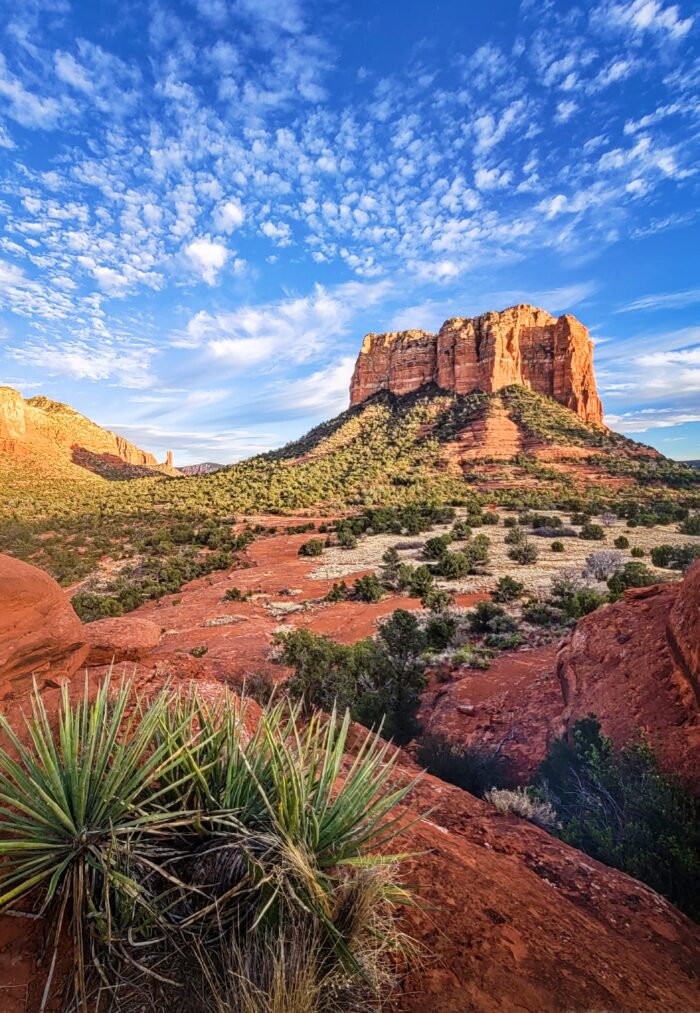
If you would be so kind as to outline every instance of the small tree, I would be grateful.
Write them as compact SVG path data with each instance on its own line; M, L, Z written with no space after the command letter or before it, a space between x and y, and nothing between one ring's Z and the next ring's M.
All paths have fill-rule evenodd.
M624 559L622 552L616 550L604 549L595 552L589 555L586 560L586 572L596 580L601 581L607 580L615 573L623 567Z
M384 595L384 589L376 574L367 574L357 579L353 586L354 596L359 600L368 603L375 603L381 600Z
M492 595L493 601L501 603L508 603L514 601L522 595L526 586L509 575L500 578Z
M302 544L299 549L298 555L302 557L317 557L322 555L324 549L323 542L319 539L312 539Z
M536 562L538 558L538 551L535 545L525 539L522 543L512 546L508 553L509 558L515 561L520 565L527 565Z

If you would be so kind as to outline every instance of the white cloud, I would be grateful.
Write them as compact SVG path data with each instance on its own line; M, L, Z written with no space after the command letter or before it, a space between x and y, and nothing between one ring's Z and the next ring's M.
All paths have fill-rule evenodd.
M687 35L693 25L694 17L683 18L680 14L680 7L675 4L666 6L659 0L632 0L632 2L610 3L601 13L608 23L614 26L628 29L639 34L650 32L669 36L674 39L679 39Z
M290 246L291 242L291 230L289 225L283 222L275 224L269 220L261 224L260 230L262 234L271 239L280 247Z
M347 283L329 291L317 285L311 294L275 303L244 307L229 313L214 314L202 310L190 319L185 335L177 335L172 342L177 347L203 347L218 361L242 369L265 362L271 369L285 361L300 362L306 361L348 330L358 306L369 306L381 300L390 290L390 283L381 282L375 284Z
M616 312L624 312L666 309L678 309L700 303L700 288L677 292L661 293L640 297L621 307Z
M215 285L219 274L225 264L229 254L228 249L222 244L207 238L203 238L192 241L185 248L185 253L190 263L191 269L197 274L210 286Z
M232 232L243 224L245 217L244 209L238 200L228 200L217 208L214 217L214 224L216 229L230 234Z
M18 362L39 368L44 374L65 376L75 380L104 381L114 381L117 385L129 388L144 388L152 385L151 362L157 350L149 346L142 347L106 341L98 339L92 341L77 339L64 340L60 344L47 341L30 341L22 346L10 347L9 354Z

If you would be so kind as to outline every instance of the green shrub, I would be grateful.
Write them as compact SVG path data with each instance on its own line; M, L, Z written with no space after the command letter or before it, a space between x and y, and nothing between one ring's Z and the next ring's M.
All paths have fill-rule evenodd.
M468 540L472 535L472 529L463 519L454 524L451 533L454 540Z
M682 521L679 525L678 530L682 533L688 535L700 535L700 511Z
M487 601L478 603L468 615L468 623L471 631L478 634L497 633L514 633L517 629L517 622L499 605Z
M508 603L514 601L524 593L525 585L509 575L506 575L500 578L492 595L493 601L501 603Z
M562 621L562 611L544 602L533 601L528 603L523 607L522 616L525 621L536 625L548 627L559 625Z
M420 565L413 570L410 583L410 595L413 597L423 598L434 586L434 579L432 574L426 565Z
M588 522L583 525L579 534L579 537L586 540L590 540L601 541L605 539L605 533L604 528L600 525Z
M483 512L482 516L482 520L483 524L495 526L499 524L500 519L499 514L494 511L488 510Z
M250 594L250 591L244 592L237 587L230 587L224 594L222 601L226 602L231 601L245 601Z
M637 558L642 558L646 555L645 551L642 547L636 546L632 548L630 553L632 557Z
M700 558L700 544L687 543L683 545L675 545L665 544L652 548L651 557L653 564L658 567L679 570L686 570L696 559Z
M519 545L526 539L526 535L523 529L519 526L515 526L508 531L504 538L504 543L507 545Z
M527 541L524 541L519 544L513 545L508 552L508 557L516 562L520 565L526 565L531 564L537 561L539 553L535 545Z
M556 809L564 840L600 861L624 871L661 893L692 917L700 920L700 811L697 800L676 776L663 774L647 743L640 737L633 738L623 749L615 749L610 739L602 734L598 720L591 715L575 723L570 740L556 739L539 771L538 783L546 798Z
M425 628L425 635L428 647L437 651L442 651L451 645L454 639L456 631L456 621L453 616L442 613L433 615L429 619Z
M336 533L337 543L341 547L349 549L355 548L357 545L357 536L350 527L344 526L338 528Z
M350 596L350 590L344 580L338 583L334 583L332 587L324 597L325 601L334 603L347 600Z
M200 658L204 656L208 653L208 647L205 645L198 645L191 648L189 652L191 656L196 658Z
M355 598L363 602L370 603L375 603L380 601L384 595L384 589L376 574L368 574L359 578L354 582L353 589L353 593Z
M638 562L627 562L624 567L610 578L607 583L610 590L614 595L619 596L628 588L635 587L642 587L658 583L658 577L645 564Z
M453 743L441 735L431 734L419 740L417 752L417 762L431 774L476 796L483 797L486 791L493 788L509 787L512 783L509 763L499 750L484 746L469 746Z
M556 540L551 543L551 551L561 553L565 551L565 546L563 542L558 540Z
M444 534L439 536L435 536L427 540L423 548L423 553L428 559L441 560L448 551L448 547L452 541L452 536L448 534Z
M627 537L623 535L617 536L614 541L614 548L622 550L629 548L629 541Z
M322 540L318 539L311 539L301 545L298 551L298 555L302 557L317 557L323 555L324 546Z

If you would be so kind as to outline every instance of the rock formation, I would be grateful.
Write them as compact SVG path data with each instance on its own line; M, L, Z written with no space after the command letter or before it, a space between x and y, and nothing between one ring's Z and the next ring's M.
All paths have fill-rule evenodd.
M61 455L70 459L77 459L82 455L94 455L117 465L124 464L142 467L157 467L157 461L153 455L142 450L114 432L102 428L67 405L42 397L34 397L25 401L19 392L9 387L0 387L0 452L22 456L29 452L38 451L50 456Z
M49 676L53 679L70 677L85 660L88 652L81 623L62 589L48 574L24 562L5 555L0 555L0 699L21 694L31 689L33 677L38 677L40 685L42 677Z
M639 729L643 731L665 770L678 771L700 791L700 562L695 562L682 583L662 584L627 591L623 600L602 608L581 620L560 648L557 660L557 672L564 699L563 725L569 729L574 721L592 712L600 718L603 731L621 746Z
M478 390L490 393L512 384L521 384L556 400L588 422L602 424L603 416L594 376L592 343L587 330L576 318L568 314L556 318L542 310L529 305L518 305L500 312L490 312L474 318L454 318L445 322L437 335L419 330L366 335L352 377L350 395L352 405L360 403L382 389L399 395L414 391L430 382L441 388L463 394Z
M84 625L83 635L89 646L89 652L86 663L91 666L97 666L140 661L158 646L160 639L160 628L152 621L136 617L120 617L100 620Z

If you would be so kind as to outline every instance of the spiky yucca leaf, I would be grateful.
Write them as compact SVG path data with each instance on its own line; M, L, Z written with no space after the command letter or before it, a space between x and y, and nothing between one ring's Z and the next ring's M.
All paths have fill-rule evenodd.
M53 727L36 686L31 700L31 714L24 716L24 734L20 737L0 714L0 728L9 741L9 750L0 746L0 911L38 887L42 891L43 910L56 901L55 937L60 936L66 914L70 917L76 962L76 991L79 1004L86 1003L84 957L88 936L97 936L109 943L116 928L156 916L143 882L132 874L130 865L139 836L149 831L165 833L174 818L158 806L159 780L178 760L164 745L153 745L155 730L160 721L165 698L141 708L130 683L124 680L111 697L109 676L90 700L87 675L82 699L71 705L67 686L63 687L58 717Z

